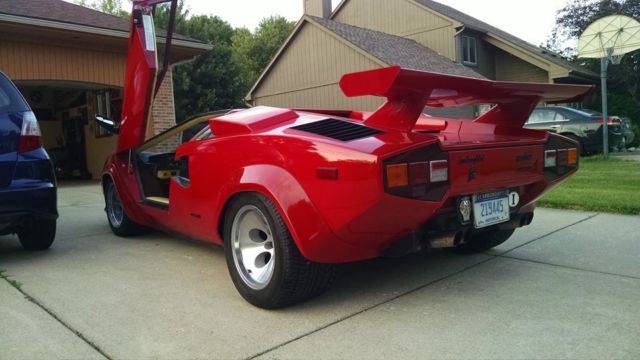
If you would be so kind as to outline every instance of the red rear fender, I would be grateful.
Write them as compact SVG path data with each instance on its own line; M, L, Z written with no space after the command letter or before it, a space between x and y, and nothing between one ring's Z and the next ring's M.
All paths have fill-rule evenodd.
M218 210L219 222L224 222L223 210L235 194L246 192L256 192L265 196L273 202L282 217L302 255L309 260L319 262L343 262L375 257L371 250L350 245L340 241L330 229L299 183L292 175L282 168L271 165L253 165L240 169L228 179L233 179L220 192L223 201L217 202L221 205Z

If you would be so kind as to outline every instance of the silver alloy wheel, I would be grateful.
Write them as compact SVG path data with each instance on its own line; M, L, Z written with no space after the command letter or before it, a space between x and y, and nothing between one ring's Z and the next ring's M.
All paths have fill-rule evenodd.
M114 227L117 228L121 226L124 218L124 212L118 193L112 181L107 188L107 213L109 220Z
M275 266L275 256L273 234L266 218L260 209L252 205L244 205L236 214L233 221L231 231L232 251L234 264L241 278L246 285L255 290L262 290L268 285L273 275Z

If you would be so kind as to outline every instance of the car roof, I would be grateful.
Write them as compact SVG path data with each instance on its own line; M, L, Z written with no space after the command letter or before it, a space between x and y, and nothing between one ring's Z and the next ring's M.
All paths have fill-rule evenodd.
M568 106L542 106L544 107L539 107L534 110L545 110L543 109L552 110L558 110L558 109L570 111L581 115L590 117L594 116L598 116L601 114L598 112L593 110L587 109L579 109Z

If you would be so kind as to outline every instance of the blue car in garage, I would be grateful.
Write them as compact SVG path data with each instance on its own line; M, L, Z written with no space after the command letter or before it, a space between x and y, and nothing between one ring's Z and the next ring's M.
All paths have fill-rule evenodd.
M23 97L7 76L0 72L0 235L17 234L24 249L35 251L44 250L50 247L55 239L57 215L57 188L53 167L47 153L43 147L40 131L36 117Z

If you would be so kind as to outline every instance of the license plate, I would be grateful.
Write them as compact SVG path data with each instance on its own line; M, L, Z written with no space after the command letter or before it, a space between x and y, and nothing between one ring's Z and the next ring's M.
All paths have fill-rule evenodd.
M498 191L473 195L474 225L477 228L481 228L508 221L510 218L510 210L508 198L508 193L505 189L504 191Z

